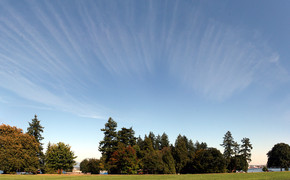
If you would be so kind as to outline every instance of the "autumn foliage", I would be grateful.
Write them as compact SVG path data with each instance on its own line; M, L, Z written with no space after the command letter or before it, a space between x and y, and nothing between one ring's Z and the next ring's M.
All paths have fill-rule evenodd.
M8 125L2 124L0 127L0 169L4 171L4 173L10 173L22 171L36 173L37 169L39 165L39 159L37 155L39 154L39 144L34 137L30 135L22 132L24 131L14 126L12 127Z

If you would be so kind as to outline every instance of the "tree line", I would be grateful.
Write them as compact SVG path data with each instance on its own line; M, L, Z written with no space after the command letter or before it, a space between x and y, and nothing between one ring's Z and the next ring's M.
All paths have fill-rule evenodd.
M92 158L83 160L80 164L80 169L85 173L97 174L102 170L106 170L112 174L138 174L136 173L161 174L190 173L214 173L233 172L242 170L247 172L251 156L252 145L249 138L243 138L240 144L235 141L230 131L226 132L221 145L224 149L223 154L216 148L210 147L204 142L194 142L183 135L178 135L174 144L171 144L166 133L155 135L152 131L143 138L139 137L135 137L135 133L132 127L128 129L124 127L117 131L117 124L111 117L102 130L105 136L99 143L99 150L102 154L101 159ZM6 173L24 172L39 173L61 173L64 171L71 171L76 162L74 153L69 145L61 142L52 145L49 141L45 154L43 151L42 135L44 128L40 123L36 115L29 124L26 132L19 128L10 126L4 124L0 125L0 169ZM267 167L276 167L288 169L290 165L290 145L283 143L277 143L267 154L268 158Z
M224 152L222 153L217 149L212 147L208 147L207 143L198 141L194 142L183 135L178 135L174 144L170 144L167 133L164 133L156 136L153 132L151 132L143 138L139 137L135 137L135 133L133 129L124 127L117 131L117 123L110 117L105 126L106 127L100 130L105 134L103 140L99 142L99 150L102 154L102 156L99 160L93 159L86 159L81 162L80 167L85 172L89 172L93 173L99 171L94 171L89 162L96 162L98 169L105 169L112 174L137 174L135 173L162 174L189 173L216 173L233 172L242 170L246 172L248 169L249 162L251 161L251 154L252 146L249 138L243 138L241 141L241 145L234 141L230 131L226 133L222 144L220 145L224 147Z

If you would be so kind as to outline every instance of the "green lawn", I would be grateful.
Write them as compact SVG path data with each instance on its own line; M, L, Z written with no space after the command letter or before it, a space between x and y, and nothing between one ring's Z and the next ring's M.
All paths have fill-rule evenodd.
M188 179L201 180L209 179L212 180L242 180L246 179L255 180L265 180L263 179L272 180L290 180L290 172L270 172L268 173L247 173L241 174L243 173L233 174L208 174L186 175L83 175L79 176L69 175L0 175L0 180L35 180L58 180L62 179L71 180L95 180L93 179L100 180L136 180L134 179L141 180L147 180L151 179L162 180L169 179L169 180L173 179L184 180Z

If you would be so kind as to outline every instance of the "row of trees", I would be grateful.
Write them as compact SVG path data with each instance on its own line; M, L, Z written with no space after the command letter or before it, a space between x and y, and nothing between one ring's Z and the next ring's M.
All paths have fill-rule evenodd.
M209 148L205 142L194 142L185 136L179 135L174 144L170 144L167 134L165 133L155 136L153 132L151 132L142 139L140 136L136 139L134 130L132 128L122 128L117 132L117 123L110 117L105 126L106 127L100 130L104 132L104 139L99 144L99 150L102 154L101 158L98 162L99 164L98 169L108 169L109 173L126 174L134 174L139 173L162 174L189 173L217 173L230 172L238 170L242 170L247 171L248 165L250 161L252 145L251 146L249 138L244 138L241 145L234 141L230 132L228 130L221 145L225 148L223 155L218 149L210 147ZM95 160L93 159L86 159L81 162L81 171L95 173L89 170L88 162Z
M21 129L16 127L12 127L4 124L0 125L0 170L4 170L4 173L27 172L37 173L37 171L41 172L54 173L58 171L60 173L64 170L71 170L75 163L74 159L76 158L70 148L70 146L60 142L56 144L51 144L49 143L47 148L46 153L43 153L43 144L40 142L44 139L42 135L44 127L40 123L35 114L35 116L30 123L26 133Z
M240 145L236 142L229 131L225 134L222 145L225 148L223 154L215 148L208 147L206 143L196 141L195 143L185 136L179 135L174 144L170 144L166 133L156 136L151 132L142 139L140 136L136 139L134 130L132 128L122 128L117 132L117 123L110 117L104 128L100 130L104 132L104 138L99 144L99 150L102 154L101 159L85 159L80 164L81 170L85 173L99 173L100 170L107 170L111 173L126 174L146 173L155 174L196 173L209 173L232 172L239 170L247 171L248 164L251 160L251 153L252 147L249 138L243 138ZM49 143L46 152L43 153L42 135L44 127L40 125L40 122L35 114L35 118L30 122L26 133L21 129L4 124L0 125L0 169L7 173L11 173L23 171L36 173L39 170L48 173L61 173L63 170L68 171L72 169L76 158L69 145L60 142L56 144ZM290 145L283 143L278 143L268 153L268 167L278 167L287 169L290 165Z

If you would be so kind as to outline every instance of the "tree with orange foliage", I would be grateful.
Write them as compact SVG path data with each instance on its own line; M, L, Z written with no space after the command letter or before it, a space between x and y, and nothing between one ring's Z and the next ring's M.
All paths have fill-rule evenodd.
M22 132L24 131L14 126L12 127L8 125L2 124L0 127L0 169L4 171L4 173L10 173L23 171L35 173L39 164L39 160L37 156L39 153L39 144L34 137L30 135Z

